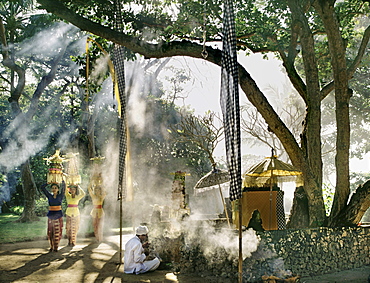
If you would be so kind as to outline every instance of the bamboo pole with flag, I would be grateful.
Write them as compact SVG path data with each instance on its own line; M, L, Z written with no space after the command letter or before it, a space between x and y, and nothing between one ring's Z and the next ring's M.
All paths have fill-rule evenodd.
M232 0L225 0L223 14L223 40L221 78L221 88L220 99L224 125L226 153L227 164L230 176L230 201L238 201L239 219L239 250L238 271L239 283L242 283L242 265L243 261L242 252L242 213L241 200L242 194L241 187L242 183L241 174L241 146L240 123L239 94L239 89L238 68L236 46L235 18Z
M125 166L126 162L127 146L127 140L126 117L126 111L125 83L125 79L123 55L123 47L119 46L115 46L114 51L114 58L115 72L117 80L120 104L121 104L119 116L119 153L118 176L118 196L120 212L120 263L122 263L122 226L123 210L122 206L123 200L126 196L126 170Z
M119 148L118 183L118 196L120 212L120 253L119 251L120 264L122 264L122 250L123 246L122 239L123 201L127 195L127 167L126 169L128 147L127 149L128 133L127 121L126 102L126 91L124 63L124 46L115 45L114 50L114 88L119 105ZM122 25L121 4L119 0L114 1L115 7L115 27L118 31L122 31Z

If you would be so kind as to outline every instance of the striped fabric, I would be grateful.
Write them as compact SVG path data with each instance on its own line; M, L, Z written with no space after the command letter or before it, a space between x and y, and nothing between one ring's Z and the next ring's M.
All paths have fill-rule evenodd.
M116 75L118 86L119 95L121 106L120 120L119 137L119 158L118 195L118 199L122 198L125 199L126 195L126 176L126 170L125 166L126 162L127 144L126 119L126 107L125 84L124 59L124 47L120 46L115 46L114 51L114 62Z
M80 216L76 216L72 217L71 216L67 216L66 219L66 232L68 240L68 245L73 245L73 247L76 243L77 234L79 229L80 220Z
M277 192L276 207L277 221L278 221L277 225L279 230L285 230L286 228L285 212L284 207L284 191L279 191Z
M124 59L124 47L122 46L116 45L114 49L114 60L115 76L117 81L118 87L118 94L121 107L120 108L120 114L119 143L119 158L118 195L118 199L126 199L126 164L127 144L126 113L126 97L125 82ZM115 1L116 9L116 14L115 25L117 30L122 31L122 23L120 1Z
M60 218L56 219L52 219L48 218L48 229L47 233L50 245L50 249L56 251L58 250L59 243L62 237L63 219L61 216Z
M239 94L238 87L238 74L235 27L235 21L233 9L232 0L224 0L223 37L222 65L221 82L221 92L220 99L223 116L223 120L225 131L225 139L227 163L230 176L230 200L232 201L241 198L242 194L241 189L242 174L241 169L241 153L240 147L241 142L240 131Z

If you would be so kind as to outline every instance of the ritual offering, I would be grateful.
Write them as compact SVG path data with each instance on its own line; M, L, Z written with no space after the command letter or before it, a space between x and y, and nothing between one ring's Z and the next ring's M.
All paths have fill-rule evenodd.
M67 177L67 181L66 181L68 185L77 185L81 184L81 176L78 171L78 158L77 160L78 153L69 153L63 157L68 161L68 165L66 169Z
M91 177L91 183L96 186L101 186L103 181L102 176L102 167L101 169L104 159L105 161L105 157L101 156L96 156L98 157L90 158L91 161L93 161L93 165Z
M60 150L56 150L56 152L51 156L47 158L43 158L45 159L48 166L47 181L48 184L58 184L62 182L63 180L63 163L65 159L64 158L60 156Z

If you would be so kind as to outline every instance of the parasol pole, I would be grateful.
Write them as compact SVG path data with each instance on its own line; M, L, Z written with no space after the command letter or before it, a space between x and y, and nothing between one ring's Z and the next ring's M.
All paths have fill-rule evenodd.
M243 275L242 266L243 262L242 249L242 197L238 199L238 213L239 215L238 220L239 232L238 230L239 240L239 252L238 269L238 282L241 283L243 282L242 273Z
M219 190L221 197L224 209L224 210L227 220L229 228L230 229L231 227L229 218L227 210L225 201L223 195L220 184L218 183Z
M270 192L269 199L270 205L269 222L269 230L271 230L272 214L272 187L273 177L274 163L273 165L274 157L274 150L272 147L271 152L272 152L271 159L271 168L270 185Z

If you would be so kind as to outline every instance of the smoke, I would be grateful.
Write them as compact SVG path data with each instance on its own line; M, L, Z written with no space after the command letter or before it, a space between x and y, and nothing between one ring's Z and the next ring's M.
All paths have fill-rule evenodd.
M108 69L108 62L110 59L109 55L104 55L96 59L92 72L89 76L90 79L94 80L96 84L103 84L104 80L104 75L107 73Z
M10 123L4 131L2 138L8 142L6 146L0 154L0 167L3 167L8 172L23 163L30 158L46 147L50 136L55 133L57 129L54 125L54 121L47 120L55 110L55 105L50 105L45 109L41 109L42 113L36 113L40 120L25 120L25 114L21 113ZM21 43L16 54L16 58L30 58L35 61L40 60L46 62L60 54L61 47L75 40L69 47L80 53L83 49L81 41L70 35L75 34L77 30L74 26L63 23L58 23L28 39ZM78 66L70 61L68 73L71 74L76 73ZM33 83L35 79L30 72L26 72L26 81L28 84ZM43 134L35 135L41 129ZM61 140L60 144L67 144ZM67 136L63 136L67 140Z
M224 225L221 226L217 225L215 221L200 221L196 220L201 217L196 214L192 214L189 218L182 222L172 223L172 231L168 231L167 237L177 237L182 232L185 236L185 241L187 245L194 246L198 245L202 248L203 254L210 262L215 258L216 258L220 250L224 250L226 252L222 255L230 260L234 259L238 256L239 250L239 237L237 231L233 229L231 229ZM260 239L253 229L249 229L242 232L243 259L250 257L252 253L256 251L259 245Z
M22 120L19 116L9 125L8 129L4 132L4 136L12 137L5 148L0 154L0 166L7 172L22 164L41 150L45 147L48 141L47 137L55 131L55 127L51 125L46 128L43 135L37 136L32 135L34 128L32 127L26 127L21 125L17 125L18 121ZM14 129L14 131L10 131L10 129Z
M156 97L160 97L160 92L157 79L147 68L145 64L150 65L149 61L145 62L137 58L137 61L125 63L126 78L126 85L128 98L127 109L129 114L128 117L129 124L137 134L141 135L148 130L148 122L153 120L150 115L152 114L147 104L148 96Z
M1 134L3 140L5 145L1 150L0 155L0 163L1 173L7 174L44 149L47 145L51 136L55 134L58 128L55 126L56 122L50 119L55 112L55 105L50 105L45 108L39 107L38 112L35 117L25 118L28 110L20 99L20 106L23 112L18 114L16 118L9 123ZM63 23L58 23L28 39L23 42L16 48L15 56L16 60L28 60L28 65L33 67L31 63L38 64L37 62L48 62L57 56L65 45L69 44L69 51L75 52L79 55L84 49L84 44L85 40L77 40L76 35L77 29L71 25ZM78 66L68 58L58 69L58 74L59 78L78 74ZM11 195L15 190L15 186L16 182L12 182L6 179L0 189L1 201L9 201ZM39 69L30 67L26 72L26 80L27 86L33 87L38 82L32 71ZM59 146L63 147L68 144L69 134L60 133ZM47 102L49 97L43 95L40 101ZM43 75L39 73L37 77Z
M134 180L133 187L135 200L123 203L123 221L129 225L136 226L142 223L148 223L155 204L165 206L171 203L172 173L179 170L184 171L188 169L185 164L178 168L169 168L165 171L159 171L157 167L150 165L150 160L161 155L153 149L135 144L131 144L131 162ZM116 227L119 219L118 184L118 162L119 152L118 143L119 135L116 131L118 115L112 95L112 81L110 77L103 83L101 92L94 95L92 108L95 128L95 137L96 146L99 150L98 154L105 157L103 171L104 186L107 192L107 196L104 205L104 209L106 213L105 224L107 231L111 228ZM128 122L130 130L131 141L138 141L145 136L150 138L157 135L167 133L167 125L158 125L152 127L156 115L148 105L148 96L160 97L161 93L157 79L150 71L151 61L142 61L139 57L137 62L125 62L126 86L128 98L127 103ZM106 72L105 66L95 66L94 76L99 77L99 71ZM102 65L106 65L106 58L97 62ZM89 214L89 207L83 213ZM88 173L89 168L84 168L84 172ZM83 188L87 188L87 184L83 184Z
M95 126L96 146L99 150L98 154L106 157L103 169L103 176L104 188L107 194L104 204L105 217L104 222L104 231L108 232L113 228L117 228L119 218L118 183L118 155L117 112L113 95L111 78L103 82L102 90L92 98L93 102L92 110ZM172 173L179 170L187 171L187 166L182 164L177 168L169 168L164 172L146 162L151 159L158 158L159 152L140 147L140 155L132 156L132 161L135 165L134 200L130 202L123 202L123 221L128 225L136 226L142 223L148 223L155 204L166 207L171 201ZM157 81L155 72L150 72L150 67L144 68L144 61L126 63L126 84L128 96L128 123L134 134L133 139L137 139L149 133L154 136L167 131L166 125L159 125L156 129L152 127L155 116L148 105L146 97L151 96L157 98L161 97L161 84ZM9 145L0 155L0 165L9 170L13 169L45 148L50 137L58 128L51 122L34 123L23 127L19 119L15 119L5 133L9 139ZM175 236L176 230L186 234L186 243L201 243L204 249L204 254L210 258L214 255L215 247L223 248L229 257L236 257L238 249L238 235L231 229L220 229L209 223L197 220L200 216L195 209L190 218L182 222L173 221L170 233ZM62 44L66 44L66 34L75 31L72 26L61 24L53 27L48 31L44 31L21 45L17 56L35 56L46 61L57 54ZM259 240L251 229L243 232L243 256L247 257L255 250ZM87 197L81 201L87 204L80 210L81 218L80 233L85 233L91 229L90 212L93 206L86 202ZM95 66L91 76L101 81L101 74L106 72L108 58L102 57ZM59 134L58 147L65 149L70 146L70 135L73 125L68 131ZM83 173L82 189L87 193L88 182L90 171L90 166L80 169ZM51 106L38 116L50 117L56 106ZM75 47L82 55L85 41L81 40L75 42ZM43 126L42 135L33 137L32 133L36 132ZM75 65L71 71L74 75L77 70ZM206 204L212 207L212 201Z
M31 38L24 41L20 44L19 49L16 54L16 57L20 58L21 57L40 56L41 59L44 59L48 57L52 58L57 56L60 52L60 48L65 45L74 40L73 35L77 33L78 30L75 26L61 22L60 23L56 23L49 28L42 31L36 34ZM79 50L83 50L80 41L77 46L79 46Z

